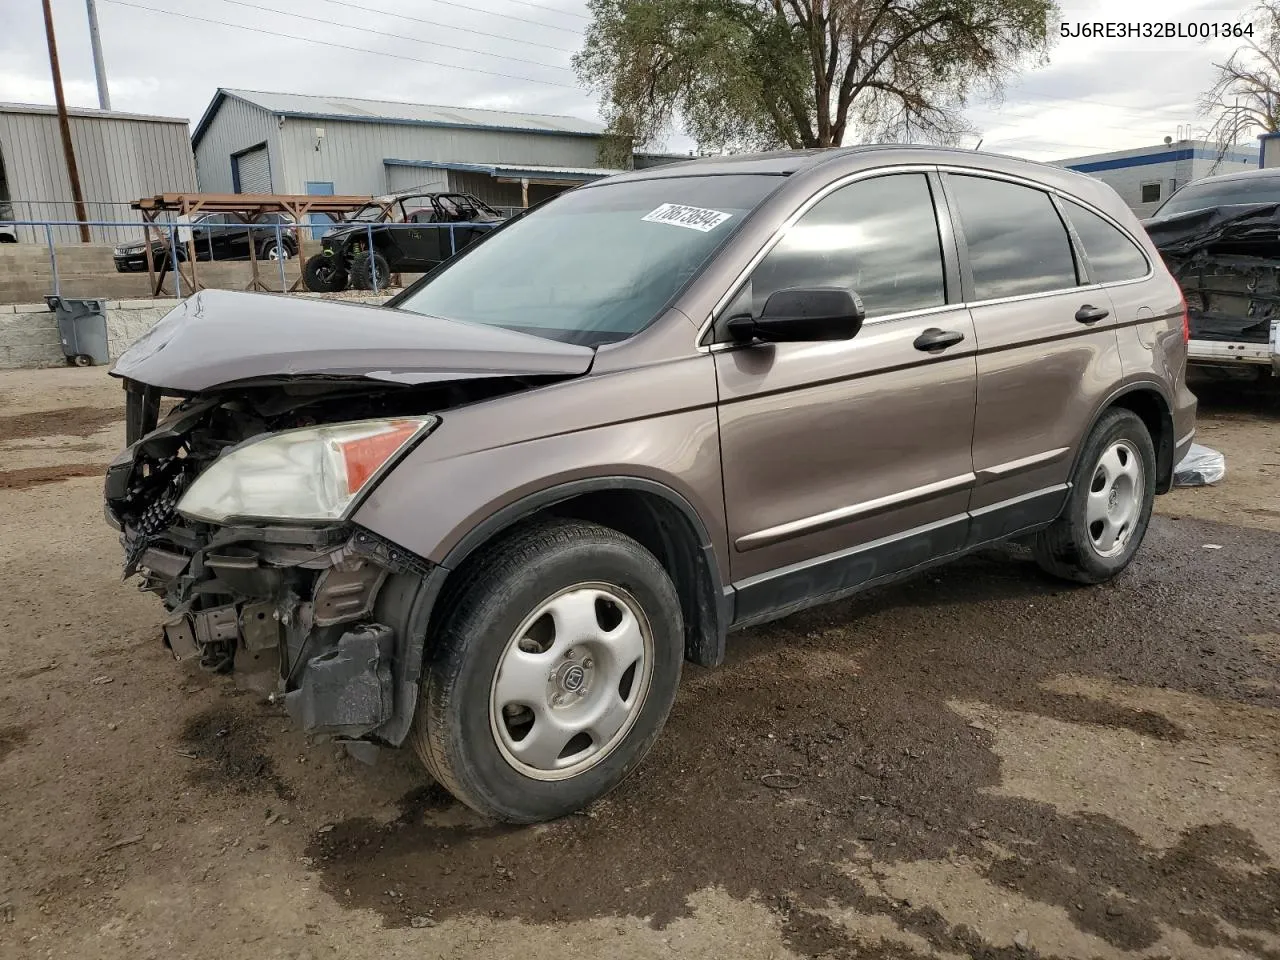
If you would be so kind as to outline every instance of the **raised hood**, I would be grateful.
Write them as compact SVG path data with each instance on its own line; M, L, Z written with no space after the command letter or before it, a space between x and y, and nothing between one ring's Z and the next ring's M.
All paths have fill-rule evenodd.
M594 350L513 331L334 300L212 290L199 292L176 307L118 358L111 374L174 391L197 392L225 384L307 377L363 378L405 384L506 376L574 376L588 372L594 357Z

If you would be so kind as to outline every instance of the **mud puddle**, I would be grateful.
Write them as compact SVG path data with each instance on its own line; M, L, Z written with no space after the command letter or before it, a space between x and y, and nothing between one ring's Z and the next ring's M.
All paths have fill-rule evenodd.
M105 428L116 424L123 420L125 411L122 407L110 408L77 406L51 409L0 417L0 441L53 435L87 437Z
M283 799L290 798L290 790L277 772L275 762L265 751L264 718L244 706L221 703L191 716L184 724L180 738L183 752L191 759L202 762L200 766L187 775L191 782L214 790L241 793L270 792Z

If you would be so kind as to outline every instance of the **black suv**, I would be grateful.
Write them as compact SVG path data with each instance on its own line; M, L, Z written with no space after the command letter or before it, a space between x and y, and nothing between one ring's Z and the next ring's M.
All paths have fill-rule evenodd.
M503 216L472 195L457 193L411 192L373 199L321 238L322 251L305 261L304 277L307 288L316 292L338 292L350 286L357 289L383 289L391 272L425 272L447 259L505 220ZM459 224L452 229L436 225ZM415 224L423 225L422 229L412 229Z
M297 255L297 242L293 234L294 220L290 215L281 213L265 214L255 221L252 230L245 217L235 213L209 213L192 220L191 231L197 261L250 259L250 236L252 232L256 257L260 260L290 259ZM145 245L142 241L114 247L114 262L118 272L134 272L147 270ZM153 266L160 267L170 251L171 240L166 230L164 237L152 240ZM176 244L177 261L184 262L188 259L187 243L179 238ZM278 239L274 228L277 224L281 227Z

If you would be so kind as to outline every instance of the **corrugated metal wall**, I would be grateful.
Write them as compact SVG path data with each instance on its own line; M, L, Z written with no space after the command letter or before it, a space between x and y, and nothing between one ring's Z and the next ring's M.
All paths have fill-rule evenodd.
M437 168L426 168L394 165L386 167L386 192L393 193L419 188L429 191L446 191L450 189L448 182L448 172Z
M520 208L522 204L521 188L518 184L500 183L485 174L456 171L449 171L449 189L459 192L471 194L491 206L501 208Z
M278 124L272 116L263 109L233 97L225 97L195 150L195 160L199 191L207 193L234 193L231 156L266 142L274 189L282 192L305 193L305 184L296 184L297 189L285 187L280 173ZM331 178L314 177L308 179L323 180Z
M69 122L82 188L90 219L137 221L138 217L127 205L140 197L162 192L195 190L196 180L187 124L113 117L71 117ZM76 218L56 115L0 111L0 154L3 158L8 192L16 219L67 220ZM93 228L94 240L109 242L120 239L120 232L106 228ZM80 237L76 227L56 229L55 240L75 243ZM20 227L21 239L44 241L44 230Z
M380 194L388 189L385 159L496 163L515 163L585 167L597 166L597 137L444 128L419 125L287 118L278 134L280 149L272 145L273 181L276 191L303 193L306 181L332 181L336 194ZM325 135L317 150L315 127L324 127ZM215 124L236 101L228 100L223 106ZM198 154L203 165L205 141ZM246 141L239 149L253 145Z

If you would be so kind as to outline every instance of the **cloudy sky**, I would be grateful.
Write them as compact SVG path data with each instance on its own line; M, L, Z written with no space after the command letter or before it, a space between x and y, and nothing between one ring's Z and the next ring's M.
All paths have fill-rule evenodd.
M596 102L577 86L568 64L586 26L585 0L97 0L113 108L198 119L218 86L501 108L596 118ZM1199 137L1209 125L1195 110L1196 96L1213 82L1212 62L1224 60L1240 41L1186 42L1173 51L1142 40L1113 41L1074 39L1057 41L1047 66L1029 70L1011 81L1002 104L974 103L967 113L989 149L1037 159L1054 159L1151 144L1190 130ZM39 0L0 0L0 101L53 103ZM1182 19L1247 20L1250 4L1225 0L1127 0L1123 5L1095 0L1060 0L1064 19L1121 19L1130 22ZM84 0L53 0L62 72L69 105L97 106ZM664 146L685 151L693 144L677 133Z

